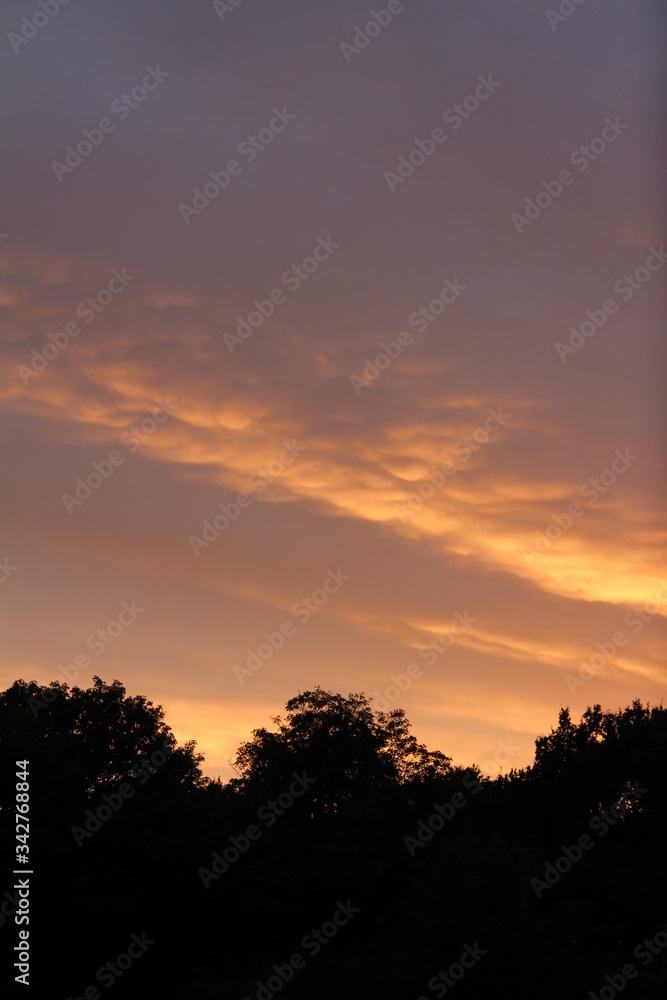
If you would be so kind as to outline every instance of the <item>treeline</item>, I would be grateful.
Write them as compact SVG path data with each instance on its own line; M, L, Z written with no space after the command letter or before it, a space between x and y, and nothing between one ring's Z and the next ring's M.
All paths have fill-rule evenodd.
M0 695L0 815L4 884L0 886L0 938L5 944L2 987L14 983L19 914L26 912L15 885L17 762L28 762L29 814L30 901L28 919L32 995L95 1000L113 986L115 997L153 995L183 1000L387 998L554 998L663 998L667 993L667 878L665 865L667 710L635 703L619 712L588 708L577 724L563 708L552 732L536 741L533 765L490 780L474 765L456 768L445 754L419 745L402 710L378 712L363 694L340 695L317 688L291 699L271 730L260 727L240 746L234 763L238 777L226 783L205 778L194 741L179 747L160 707L97 678L89 689L18 681Z

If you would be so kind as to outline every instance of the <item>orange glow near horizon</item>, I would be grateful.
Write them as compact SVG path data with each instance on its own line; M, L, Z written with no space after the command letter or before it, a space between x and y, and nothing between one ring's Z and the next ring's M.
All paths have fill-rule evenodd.
M230 778L233 751L298 692L320 686L380 698L414 662L423 668L390 704L404 708L418 739L464 763L491 761L500 740L518 743L516 767L531 761L535 737L557 723L559 706L619 708L636 698L659 703L665 691L664 619L667 615L664 498L664 271L654 270L629 298L616 289L661 245L661 172L650 166L659 109L646 15L623 21L623 41L638 53L631 82L621 76L584 15L573 29L590 62L562 75L566 29L527 41L521 23L491 31L467 10L459 13L471 46L449 46L449 11L430 4L423 24L402 25L349 66L335 48L315 65L301 59L320 31L305 12L296 73L288 72L272 35L250 51L241 26L229 45L222 80L218 46L205 37L196 60L154 25L171 74L127 124L60 182L50 164L125 86L135 52L91 48L100 76L85 93L66 79L56 88L36 41L20 53L29 86L19 90L32 139L8 155L9 203L0 238L0 309L5 337L0 364L0 403L6 423L3 558L15 567L0 586L7 620L1 670L3 687L20 677L48 683L130 599L146 609L76 680L116 679L164 707L178 739L197 739L209 773ZM510 218L600 125L600 102L586 88L598 79L606 110L632 122L628 131L519 235ZM472 66L471 45L503 81L496 94L393 192L384 177L417 135L425 135L487 65ZM295 110L296 120L187 225L177 207L201 179L228 160L244 131L255 131L275 102ZM287 621L294 631L243 684L234 673ZM618 307L563 360L556 349L612 296ZM306 617L303 609L331 571L350 577ZM335 245L295 288L284 278L329 240ZM466 291L438 312L444 280L463 282ZM583 684L568 682L596 655L604 661ZM451 631L453 640L429 664L425 650ZM229 337L253 315L252 330L229 349ZM130 274L123 289L109 292L112 271ZM539 100L526 94L525 79L540 79ZM76 31L98 38L83 11ZM457 615L471 618L461 635L452 631ZM431 45L441 33L447 59Z

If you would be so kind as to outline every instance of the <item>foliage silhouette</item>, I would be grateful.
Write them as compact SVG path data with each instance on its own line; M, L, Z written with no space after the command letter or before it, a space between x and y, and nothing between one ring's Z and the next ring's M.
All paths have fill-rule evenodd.
M115 996L144 997L147 992L180 1000L268 997L258 989L298 951L307 961L279 991L289 998L437 996L429 982L477 941L486 954L456 985L456 999L496 996L558 998L596 993L628 961L639 970L624 996L654 998L665 995L667 974L662 954L642 966L632 949L665 928L667 888L663 847L667 801L667 710L635 703L616 712L589 707L577 724L564 707L552 732L536 740L534 764L492 780L418 744L403 711L376 712L365 695L308 690L290 699L272 729L258 728L236 753L237 777L226 783L204 777L194 741L179 747L160 707L96 677L90 689L18 681L0 695L0 806L3 858L13 857L15 760L30 759L31 853L38 879L30 922L35 996L77 997L96 984L97 970L124 950L132 934L146 932L156 943L114 984ZM530 880L543 878L546 865L588 831L594 846L538 897ZM303 936L329 922L339 901L350 901L360 912L313 956L306 956ZM591 834L591 820L620 799L628 782L642 792L601 836ZM11 876L7 876L0 936L13 944ZM133 793L95 826L100 804L118 800L121 784ZM424 843L409 852L405 839L422 830ZM93 829L77 842L71 828L85 828L86 816ZM155 765L149 760L158 748L167 748ZM433 815L449 817L428 826Z

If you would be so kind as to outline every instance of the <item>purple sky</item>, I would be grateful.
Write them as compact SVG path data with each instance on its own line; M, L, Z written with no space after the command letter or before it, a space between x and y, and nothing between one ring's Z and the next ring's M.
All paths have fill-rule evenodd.
M3 687L16 679L63 680L62 667L83 687L97 674L162 703L179 740L197 738L210 774L228 776L234 749L300 690L316 687L389 696L387 704L405 709L419 739L465 763L494 764L502 742L513 747L508 767L530 761L535 737L555 724L559 705L618 707L637 697L659 703L665 685L664 438L664 14L654 1L588 0L560 21L536 2L396 2L364 32L377 6L244 0L233 9L208 3L72 0L44 21L39 5L11 0L2 10L5 196L0 224L3 408ZM75 486L96 470L102 469L88 497Z

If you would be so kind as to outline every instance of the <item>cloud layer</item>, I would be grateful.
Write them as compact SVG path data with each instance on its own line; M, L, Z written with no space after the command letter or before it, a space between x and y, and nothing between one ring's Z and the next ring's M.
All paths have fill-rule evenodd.
M465 762L490 760L501 738L520 744L516 764L530 760L534 738L554 723L560 704L618 706L637 696L656 702L664 691L665 568L660 375L664 310L661 117L663 21L650 3L590 1L562 24L529 4L411 2L357 52L348 49L367 15L348 2L325 9L247 0L221 18L212 5L68 5L24 44L13 42L25 9L11 4L2 14L9 135L0 299L5 334L0 386L6 425L3 553L16 568L1 587L8 614L2 678L53 679L132 598L146 609L133 626L109 642L90 670L162 702L179 738L199 738L210 773L227 774L234 747L298 691L315 686L385 696L412 662L423 669L390 704L404 706L420 738ZM234 670L269 642L270 656L241 685ZM331 569L350 579L304 614ZM288 621L294 628L275 651L267 638ZM492 94L480 101L480 78L495 81ZM603 656L584 684L580 668Z

